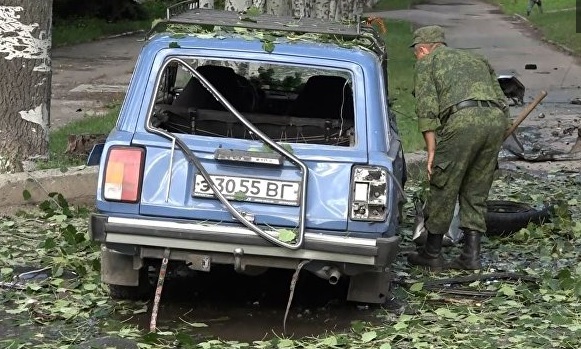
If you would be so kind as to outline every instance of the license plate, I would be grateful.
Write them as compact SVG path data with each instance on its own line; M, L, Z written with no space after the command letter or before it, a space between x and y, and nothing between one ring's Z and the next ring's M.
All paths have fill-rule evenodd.
M300 188L300 183L291 181L281 181L268 179L241 177L215 175L211 175L212 180L216 186L225 197L230 200L246 201L277 204L282 205L298 205ZM193 195L197 197L214 197L212 190L201 174L196 174L195 179Z

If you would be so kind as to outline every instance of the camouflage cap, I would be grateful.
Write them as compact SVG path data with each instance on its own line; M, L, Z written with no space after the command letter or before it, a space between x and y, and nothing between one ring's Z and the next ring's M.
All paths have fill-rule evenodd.
M442 27L435 25L427 26L416 29L413 34L414 38L412 44L409 46L412 47L417 44L424 43L442 43L446 44L444 31Z

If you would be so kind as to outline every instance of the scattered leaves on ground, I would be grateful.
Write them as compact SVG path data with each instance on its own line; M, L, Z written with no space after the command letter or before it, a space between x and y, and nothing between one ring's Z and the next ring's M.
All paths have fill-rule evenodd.
M62 196L53 193L52 199L40 205L38 212L25 212L0 219L0 275L3 282L0 291L0 329L3 333L0 345L6 348L73 348L76 344L102 336L111 336L136 342L142 348L453 348L578 348L581 344L581 264L578 257L578 248L581 237L581 179L579 175L553 175L543 179L509 173L495 180L490 198L525 202L538 207L549 202L553 206L552 222L539 226L531 225L508 237L485 237L483 243L484 270L476 274L453 272L437 275L410 268L405 262L405 253L413 249L411 239L414 209L411 202L404 207L405 216L402 229L402 253L394 265L396 299L407 304L402 314L378 309L375 322L354 321L350 331L324 334L311 338L271 338L247 343L215 339L207 340L196 337L196 328L207 325L203 323L184 323L182 327L154 333L114 320L115 314L128 316L148 311L149 304L118 302L109 299L106 287L99 282L99 248L88 240L88 213L68 205ZM421 183L410 180L406 189L409 197L422 188ZM437 281L449 278L460 280L467 277L472 281L446 284ZM457 246L446 250L446 257L451 258L459 252ZM509 278L489 279L487 275L513 275ZM281 237L291 234L279 233Z

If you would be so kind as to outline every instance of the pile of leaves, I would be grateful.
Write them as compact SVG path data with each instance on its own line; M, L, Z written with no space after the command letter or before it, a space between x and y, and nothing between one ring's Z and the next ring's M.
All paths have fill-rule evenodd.
M401 307L375 310L375 321L354 321L349 331L298 339L277 337L247 343L214 339L207 340L197 335L198 324L155 333L114 320L116 314L134 314L148 311L147 304L117 302L109 299L106 287L99 282L99 248L88 240L88 211L68 205L62 196L56 194L35 212L29 211L0 219L0 271L2 278L0 293L0 346L7 348L74 348L98 337L109 336L129 341L139 348L474 348L577 348L581 346L581 264L578 257L578 248L581 238L581 176L553 176L543 179L506 174L494 182L491 198L526 202L533 205L551 204L554 210L551 222L539 226L531 225L508 237L485 237L483 243L484 270L473 273L448 272L436 275L408 267L405 262L405 253L414 248L411 240L414 207L410 201L405 207L406 216L403 229L403 252L395 266L394 294ZM408 197L412 197L422 186L419 182L410 181L407 187ZM458 248L453 247L446 251L448 259L458 253Z

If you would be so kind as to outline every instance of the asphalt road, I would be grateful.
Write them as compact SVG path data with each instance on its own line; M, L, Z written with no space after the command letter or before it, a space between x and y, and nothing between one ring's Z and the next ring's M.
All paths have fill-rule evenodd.
M368 15L411 21L415 26L437 24L445 27L449 46L473 50L487 56L498 74L515 74L526 87L525 102L529 102L542 90L546 90L549 96L532 112L516 133L532 147L568 151L575 142L577 133L570 131L580 126L581 105L570 104L573 99L581 97L581 67L579 60L560 48L542 41L525 19L503 15L495 6L479 0L448 1L444 0L431 0L429 4L418 5L415 9L372 13ZM51 119L51 127L57 128L86 114L103 113L112 103L121 101L131 76L136 59L143 44L144 34L136 34L67 47L55 48L52 53L53 65ZM544 170L555 167L573 171L581 170L581 161L550 164L511 163L511 166ZM525 69L526 64L536 64L536 69ZM512 114L516 116L520 112L520 108L513 108ZM545 11L551 10L549 2Z
M581 67L579 58L570 55L567 49L543 41L540 34L534 30L524 17L503 15L494 5L478 0L449 1L443 0L431 0L428 4L418 5L414 9L371 13L367 15L410 21L414 26L431 25L439 25L445 28L448 46L475 51L487 57L498 74L513 74L526 86L525 103L532 101L542 89L549 93L539 106L528 116L515 133L528 151L568 152L577 140L577 129L581 127L581 105L570 103L575 99L581 97ZM509 157L505 161L501 161L501 167L544 173L559 171L580 173L581 169L581 161L535 162L517 161ZM521 112L522 108L513 107L511 113L515 117ZM536 69L526 69L526 65L536 65ZM550 3L545 10L550 11Z

